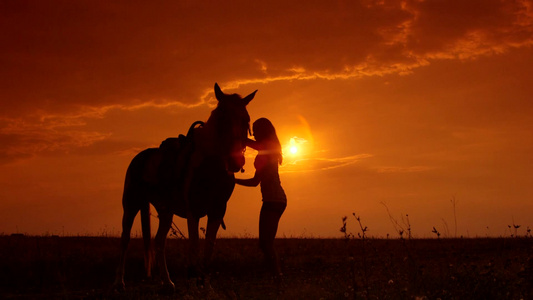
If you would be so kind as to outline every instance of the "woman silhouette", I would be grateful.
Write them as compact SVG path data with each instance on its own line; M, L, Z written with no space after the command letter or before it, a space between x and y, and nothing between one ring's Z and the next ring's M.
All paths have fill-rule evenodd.
M264 118L260 118L253 123L253 135L256 141L248 140L247 146L257 150L258 154L255 159L254 164L256 171L254 177L249 179L235 179L236 184L247 186L254 187L260 184L263 204L260 212L259 229L259 237L260 249L264 253L266 261L270 270L274 276L282 276L274 246L274 241L277 231L279 221L287 205L287 199L279 178L278 167L282 162L282 157L281 146L274 127L268 119Z

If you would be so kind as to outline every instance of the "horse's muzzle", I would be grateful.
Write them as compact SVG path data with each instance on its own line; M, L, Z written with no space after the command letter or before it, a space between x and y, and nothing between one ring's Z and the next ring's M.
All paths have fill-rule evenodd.
M229 157L231 157L228 163L228 171L235 173L240 171L243 170L243 167L245 163L245 158L243 154L241 153L237 154L234 154Z

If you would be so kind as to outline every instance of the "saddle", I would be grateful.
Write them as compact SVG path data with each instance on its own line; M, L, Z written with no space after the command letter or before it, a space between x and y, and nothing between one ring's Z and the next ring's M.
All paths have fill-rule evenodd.
M182 183L191 156L194 151L194 137L193 139L194 130L197 126L201 127L205 124L201 121L195 121L190 127L186 136L181 134L177 137L170 137L161 142L159 148L161 151L161 160L157 172L157 181L161 184L165 186Z

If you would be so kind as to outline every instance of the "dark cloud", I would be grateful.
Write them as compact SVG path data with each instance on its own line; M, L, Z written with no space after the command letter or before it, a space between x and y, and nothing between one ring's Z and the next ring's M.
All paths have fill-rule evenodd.
M439 55L445 57L469 57L487 53L497 53L509 47L531 44L533 31L531 24L531 1L517 1L481 0L465 1L455 0L453 1L408 1L408 10L413 11L416 16L410 25L408 31L407 48L417 55L428 56ZM518 20L530 20L523 23Z
M302 4L298 2L260 2L238 1L229 6L223 2L205 3L182 1L169 1L155 5L151 3L73 1L36 2L10 1L2 3L0 62L1 100L6 109L3 114L34 109L57 110L80 104L95 106L120 103L135 104L150 100L155 102L178 101L195 104L215 80L224 83L244 81L249 79L264 80L281 76L294 76L294 69L299 67L299 76L347 76L399 72L427 63L427 58L469 56L471 52L483 53L531 43L531 1L414 1L321 1Z

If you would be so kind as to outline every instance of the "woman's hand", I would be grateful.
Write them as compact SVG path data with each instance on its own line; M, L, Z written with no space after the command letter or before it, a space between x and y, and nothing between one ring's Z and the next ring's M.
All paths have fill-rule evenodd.
M251 139L247 138L245 143L247 147L249 147L255 150L259 150L260 145L259 142L255 141Z

